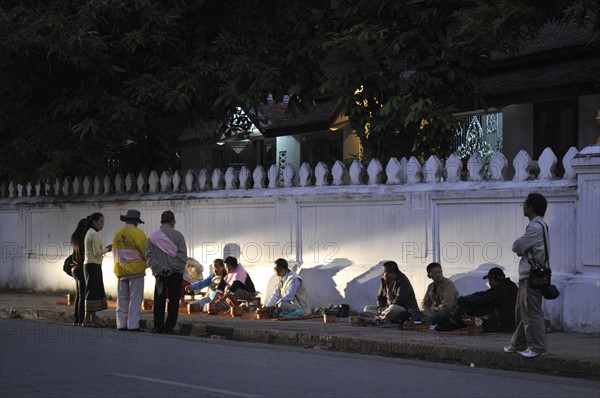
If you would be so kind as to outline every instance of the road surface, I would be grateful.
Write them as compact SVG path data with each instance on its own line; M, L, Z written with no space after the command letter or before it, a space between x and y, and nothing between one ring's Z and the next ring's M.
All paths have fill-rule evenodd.
M332 352L310 348L305 349L191 337L145 333L121 332L111 329L92 329L19 319L1 319L0 324L0 397L289 397L562 397L592 397L600 394L600 381L581 380L518 372L512 372L446 364Z

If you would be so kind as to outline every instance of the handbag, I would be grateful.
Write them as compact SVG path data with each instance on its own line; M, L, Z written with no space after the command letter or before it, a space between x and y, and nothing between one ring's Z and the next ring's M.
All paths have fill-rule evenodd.
M540 265L536 263L531 254L531 252L528 252L528 259L530 264L529 285L532 288L537 289L541 289L541 292L544 298L549 300L553 300L559 297L560 293L557 287L551 283L551 278L552 272L549 263L549 256L547 246L546 233L546 229L542 223L539 223L542 227L544 243L544 248L546 256L546 265Z
M542 288L542 294L545 299L549 300L553 300L559 297L560 293L558 289L555 285L550 284Z
M73 255L69 255L65 260L63 266L63 270L67 275L72 276L72 271L71 271L73 260Z
M551 284L551 269L548 267L538 266L534 266L530 268L529 279L529 287L537 289L542 289Z

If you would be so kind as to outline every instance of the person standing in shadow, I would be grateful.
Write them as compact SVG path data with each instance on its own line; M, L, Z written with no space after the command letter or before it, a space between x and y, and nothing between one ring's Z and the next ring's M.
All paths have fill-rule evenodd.
M511 340L511 344L503 348L506 353L517 353L526 358L533 358L547 353L546 329L542 303L543 299L542 290L529 286L530 270L533 264L544 264L548 261L547 254L550 250L546 246L549 234L547 225L544 219L548 203L546 198L538 193L530 193L522 204L524 217L528 218L529 222L523 235L514 241L512 249L521 258L518 266L519 276L517 301L515 311L516 328Z
M70 266L71 276L76 280L76 294L74 306L74 321L73 325L81 326L83 324L85 317L85 303L86 285L84 273L84 269L85 251L84 242L87 230L89 229L88 218L84 218L79 221L75 231L71 234L71 246L73 251L71 257Z
M104 255L112 250L112 244L105 247L99 233L104 227L105 222L104 217L101 213L94 213L88 217L90 227L87 231L84 239L85 253L84 273L86 286L85 311L85 318L82 326L87 327L106 327L106 324L96 316L96 311L101 311L108 308L103 280L102 267L102 263Z
M162 334L172 334L177 322L179 307L180 295L186 264L188 260L186 243L182 233L174 229L176 223L174 213L170 211L164 211L161 216L161 227L148 237L146 248L146 259L156 279L154 294L154 332ZM167 297L169 301L166 320L164 315Z

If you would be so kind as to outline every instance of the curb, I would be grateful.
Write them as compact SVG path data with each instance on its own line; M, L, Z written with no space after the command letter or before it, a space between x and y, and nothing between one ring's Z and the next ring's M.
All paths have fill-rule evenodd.
M524 358L518 355L441 345L424 344L408 341L385 341L366 338L344 337L329 333L324 329L316 333L304 331L272 329L268 327L246 327L238 322L228 325L210 321L197 324L183 321L178 323L175 335L218 339L320 349L360 354L466 365L514 371L521 371L565 377L570 377L596 380L600 379L600 361L567 359L549 355L532 359ZM62 323L72 323L72 314L53 310L35 310L20 308L0 308L0 315L4 318L21 318L35 320L44 320ZM153 321L142 319L139 327L146 331L153 330ZM116 327L115 317L102 317L111 327Z

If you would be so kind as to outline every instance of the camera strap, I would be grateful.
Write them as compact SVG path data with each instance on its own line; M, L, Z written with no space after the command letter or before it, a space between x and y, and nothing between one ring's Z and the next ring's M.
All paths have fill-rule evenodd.
M546 233L548 232L548 228L547 225L543 224L542 223L538 221L538 225L539 224L542 226L544 243L544 248L546 256L546 264L547 268L550 268L549 259L549 255L547 242Z
M544 244L544 249L546 257L546 261L545 265L542 266L550 269L549 258L548 248L547 244L546 233L548 229L547 225L545 225L538 221L537 222L542 228ZM527 252L528 262L529 260L530 267L535 267L533 266L537 263L534 257L533 256L533 252L530 248Z
M542 235L544 238L544 251L546 254L546 264L543 265L543 267L548 268L550 268L550 257L548 254L548 243L546 239L546 233L548 230L548 226L541 223L541 222L537 221L537 222L542 228ZM529 264L532 268L536 262L534 258L533 257L533 250L528 250L527 253L527 259L529 260Z

